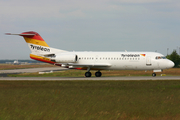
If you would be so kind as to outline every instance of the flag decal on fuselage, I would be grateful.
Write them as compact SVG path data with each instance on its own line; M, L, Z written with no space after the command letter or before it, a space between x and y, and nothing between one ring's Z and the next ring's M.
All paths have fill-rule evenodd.
M145 57L147 55L145 54L140 54L140 55Z

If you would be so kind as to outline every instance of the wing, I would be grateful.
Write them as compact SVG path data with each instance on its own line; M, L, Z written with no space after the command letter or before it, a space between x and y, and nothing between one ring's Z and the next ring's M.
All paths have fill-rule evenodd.
M91 68L96 67L94 68L101 67L110 67L111 65L112 64L104 63L93 63L85 64L71 63L66 63L68 64L63 64L60 66L65 67L71 68L84 67L89 67Z

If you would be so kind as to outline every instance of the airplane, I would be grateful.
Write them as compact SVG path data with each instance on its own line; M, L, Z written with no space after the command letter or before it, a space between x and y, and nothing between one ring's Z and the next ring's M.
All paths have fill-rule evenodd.
M83 70L87 70L87 72L85 72L85 77L91 77L92 75L90 71L91 70L96 70L95 76L97 77L101 77L102 75L101 70L151 70L153 71L152 76L154 77L156 76L156 72L161 72L165 69L173 68L174 64L171 60L165 59L167 58L163 55L159 53L155 52L102 52L74 52L76 51L71 52L64 50L53 48L48 46L48 45L44 40L38 33L33 31L28 31L30 32L24 32L20 34L16 34L6 33L6 35L18 35L24 37L25 40L29 47L31 51L30 58L36 60L52 64L66 68L72 69Z

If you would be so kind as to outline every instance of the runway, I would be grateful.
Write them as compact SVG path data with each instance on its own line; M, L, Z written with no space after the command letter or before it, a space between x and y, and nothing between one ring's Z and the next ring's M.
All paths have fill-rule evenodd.
M0 74L7 73L8 74L23 73L32 73L39 72L52 71L56 71L67 70L67 68L57 67L45 67L41 68L33 68L19 69L5 70L0 70Z
M137 76L129 77L89 77L91 78L87 77L7 77L6 78L7 74L11 74L26 73L30 73L42 71L56 71L67 70L66 68L56 67L47 67L45 68L34 68L22 69L6 70L0 70L0 78L1 82L3 80L18 81L16 80L25 81L55 81L72 80L122 80L120 81L127 80L180 80L180 76L158 76L154 77L150 76L147 76L143 77L145 76L135 77Z
M154 77L148 76L150 77L89 77L91 78L83 77L0 77L0 81L4 80L13 81L61 81L72 80L76 81L81 80L92 80L96 81L101 80L99 81L104 80L110 80L114 81L113 80L117 81L132 80L138 80L136 81L143 80L180 80L180 76L160 76Z
M41 68L32 68L20 69L16 69L4 70L0 70L0 77L7 77L8 74L16 74L25 73L29 73L44 72L56 71L60 71L69 70L67 68L57 67L45 67Z

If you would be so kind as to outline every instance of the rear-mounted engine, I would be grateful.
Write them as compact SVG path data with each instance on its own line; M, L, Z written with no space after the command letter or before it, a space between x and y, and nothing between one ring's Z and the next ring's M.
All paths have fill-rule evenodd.
M51 61L59 63L75 63L77 61L78 57L77 55L73 54L64 54L60 55L55 56L57 57L51 58Z

